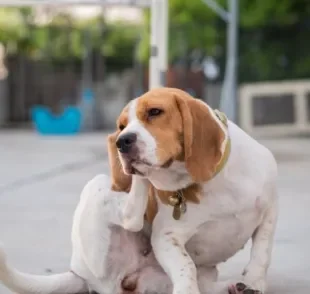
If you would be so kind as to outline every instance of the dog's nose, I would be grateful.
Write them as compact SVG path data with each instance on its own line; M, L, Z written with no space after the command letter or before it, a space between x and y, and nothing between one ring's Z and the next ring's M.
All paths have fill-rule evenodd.
M137 135L134 133L127 133L123 135L122 135L117 139L116 144L116 145L118 149L121 153L129 153L133 145L137 140Z

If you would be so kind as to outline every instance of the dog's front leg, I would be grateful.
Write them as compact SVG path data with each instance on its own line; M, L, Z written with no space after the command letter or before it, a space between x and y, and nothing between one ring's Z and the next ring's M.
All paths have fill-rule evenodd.
M122 226L127 230L135 232L139 231L143 228L144 222L144 215L146 210L148 198L148 194L149 182L147 179L136 176L133 176L131 189L128 195L128 197L123 210L123 221Z
M185 228L180 228L177 230L174 228L165 227L162 220L157 215L153 222L151 242L156 257L161 266L171 279L173 286L173 294L199 294L200 292L198 287L196 266L185 248L185 244L191 235L190 235L185 232Z

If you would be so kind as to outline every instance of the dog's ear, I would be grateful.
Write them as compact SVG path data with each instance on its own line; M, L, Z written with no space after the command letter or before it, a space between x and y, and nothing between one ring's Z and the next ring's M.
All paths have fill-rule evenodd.
M157 202L156 197L155 187L150 183L148 194L148 200L147 207L145 215L145 218L149 224L152 224L155 217L158 211L158 206Z
M132 177L133 176L127 175L123 172L123 171L121 163L118 154L116 145L116 141L119 133L118 131L108 136L108 149L109 161L111 172L112 184L111 189L115 191L118 191L129 192L131 187Z
M221 145L225 138L225 134L211 112L212 111L208 106L198 99L188 99L188 97L182 97L176 94L178 107L182 117L183 123L184 154L186 167L193 180L198 183L208 181L215 173L217 164L219 163L222 156Z

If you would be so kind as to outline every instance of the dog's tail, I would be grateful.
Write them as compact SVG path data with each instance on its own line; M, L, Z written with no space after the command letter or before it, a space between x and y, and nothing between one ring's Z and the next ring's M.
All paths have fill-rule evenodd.
M18 271L7 263L6 255L1 245L0 246L0 281L8 288L12 291L19 294L74 294L88 291L88 288L84 280L71 272L67 272L48 276L38 275L34 275L22 273Z

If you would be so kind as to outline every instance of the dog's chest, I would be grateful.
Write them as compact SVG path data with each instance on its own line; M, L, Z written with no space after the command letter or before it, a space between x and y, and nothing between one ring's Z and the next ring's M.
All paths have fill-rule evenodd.
M254 231L260 223L267 204L261 196L261 192L257 189L249 188L251 185L234 185L229 182L226 186L223 182L220 189L204 191L199 204L188 203L186 213L177 221L172 220L172 208L162 205L160 210L167 226L178 229L187 230L190 235L195 232L186 244L187 249L196 264L211 265L215 265L226 260L231 257L242 248L251 237Z
M196 234L192 236L187 245L189 251L196 264L207 264L214 265L225 261L241 249L242 249L262 220L267 203L263 198L259 191L253 189L239 186L235 189L229 189L224 187L215 193L207 194L200 205L195 208L191 205L193 210L189 209L188 220L190 222L190 218L198 219L202 223L197 228Z

